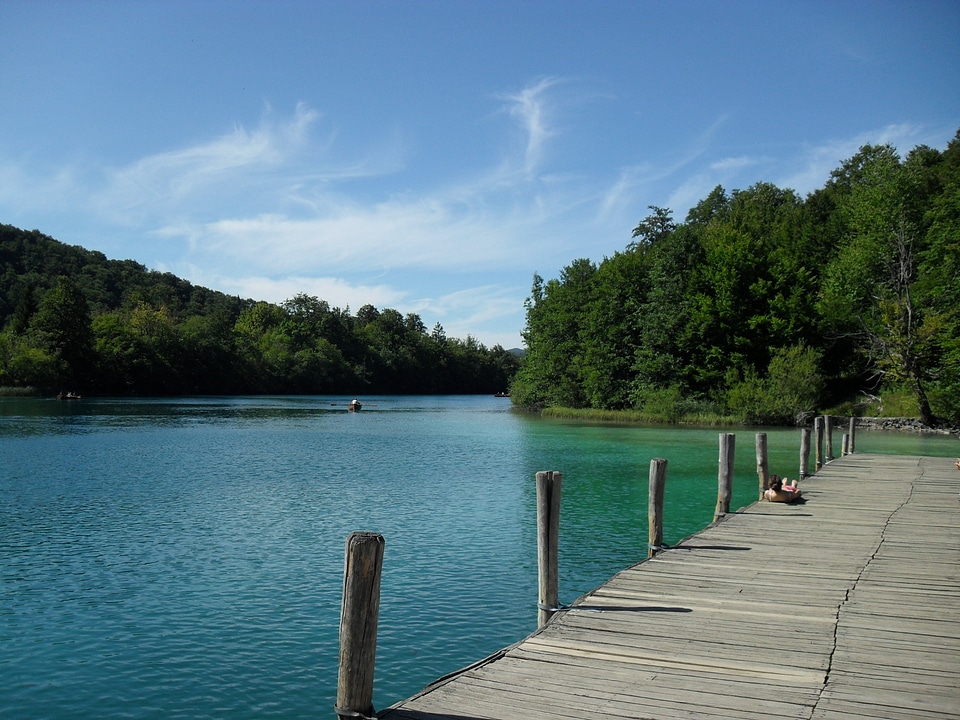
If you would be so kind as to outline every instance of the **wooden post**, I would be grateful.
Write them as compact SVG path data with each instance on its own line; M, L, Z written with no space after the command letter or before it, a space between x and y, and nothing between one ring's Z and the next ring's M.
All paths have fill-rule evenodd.
M856 417L850 417L849 422L848 435L849 433L848 450L849 454L853 454L855 451L855 433Z
M650 461L648 492L648 558L652 557L662 549L663 525L663 511L665 480L667 465L667 460L663 458L655 458Z
M539 596L538 603L538 626L544 626L558 609L559 598L558 547L559 522L562 476L560 472L550 471L536 472L537 516L538 523L537 532Z
M720 451L719 458L718 491L718 499L714 518L714 522L721 520L729 511L732 490L736 434L732 433L720 433L719 438Z
M843 432L842 436L841 451L842 456L845 456L849 454L849 434Z
M810 452L811 430L808 426L801 429L800 458L799 479L802 480L809 476L809 464Z
M768 462L767 439L766 433L757 433L755 442L756 446L756 451L757 469L759 485L759 498L762 499L764 492L769 486L769 471Z
M815 435L815 472L819 470L823 465L823 440L824 420L823 416L817 416L814 421Z
M353 532L346 540L343 595L340 629L339 673L335 711L339 717L373 716L374 711L372 705L375 658L384 540L380 534L365 532Z
M833 450L833 416L828 415L824 416L825 428L824 432L826 440L826 454L825 461L830 462L834 459Z

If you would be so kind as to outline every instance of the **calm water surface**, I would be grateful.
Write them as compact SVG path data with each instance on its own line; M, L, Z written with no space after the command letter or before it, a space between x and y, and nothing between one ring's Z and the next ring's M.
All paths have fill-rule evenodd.
M508 400L472 397L373 398L360 414L345 413L344 397L60 401L0 399L0 718L299 718L331 716L335 698L344 540L354 529L381 532L386 540L374 705L379 709L412 694L432 680L512 643L536 629L536 532L534 472L542 469L564 472L561 530L561 602L571 601L646 555L646 477L651 457L668 458L664 541L674 543L710 522L716 499L718 430L600 427L545 420L512 411ZM958 452L955 438L859 433L857 451L949 456ZM739 428L733 508L755 500L754 432ZM769 430L771 472L796 476L799 431Z

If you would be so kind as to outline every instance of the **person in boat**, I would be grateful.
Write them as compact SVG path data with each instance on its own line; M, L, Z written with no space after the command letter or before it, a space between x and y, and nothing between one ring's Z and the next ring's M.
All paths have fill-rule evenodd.
M774 475L771 479L771 485L764 493L764 499L773 502L782 502L789 503L798 500L801 496L801 491L797 486L784 483L779 476Z

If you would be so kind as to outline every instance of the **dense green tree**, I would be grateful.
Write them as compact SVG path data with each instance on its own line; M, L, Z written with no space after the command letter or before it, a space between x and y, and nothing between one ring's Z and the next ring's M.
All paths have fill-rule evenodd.
M927 312L915 300L913 287L918 280L916 256L923 233L922 210L926 185L922 174L904 165L893 148L887 146L866 146L833 176L846 192L837 203L846 231L843 245L828 269L823 288L822 311L834 327L855 337L877 375L890 381L907 383L915 395L920 416L927 424L934 421L926 390L931 356L938 323L932 308Z
M931 372L935 375L936 385L934 391L939 412L946 417L960 418L960 131L935 163L929 166L929 173L936 177L936 191L932 195L924 217L925 242L918 254L918 279L915 290L927 311L927 322L935 329L931 341L933 353Z
M12 317L10 321L10 330L15 335L23 335L28 329L31 321L38 308L38 304L36 296L36 288L37 284L35 279L28 277L22 284L19 300L18 300Z
M527 346L527 355L510 393L522 404L531 405L558 405L577 408L588 406L588 397L583 381L585 363L584 346L580 337L587 324L587 312L594 302L596 291L594 280L597 268L588 259L578 259L562 270L560 280L550 280L545 285L539 275L535 275L531 295L527 302L527 323L523 336Z
M693 323L693 299L690 294L690 286L694 271L703 262L703 249L696 227L685 225L678 228L651 249L647 258L649 265L649 289L645 296L638 298L639 306L635 314L638 334L632 369L631 401L635 407L644 407L651 397L665 388L675 388L678 395L688 395L693 392L695 375L692 350L695 346L690 334L696 332Z
M584 317L581 322L580 341L583 347L580 374L583 391L591 407L607 409L622 409L631 406L631 392L634 374L633 368L639 340L638 317L639 307L647 289L647 263L644 252L638 247L623 253L618 253L600 263L592 280L593 290L592 303L582 308Z
M766 373L762 376L750 366L746 369L744 378L731 381L727 398L728 408L737 416L750 423L771 425L792 423L798 415L813 411L818 407L824 387L824 382L820 368L820 353L801 344L775 350Z
M93 340L90 312L87 300L77 285L70 277L60 276L55 287L44 294L37 311L32 317L29 330L35 337L40 348L59 360L62 364L63 379L68 382L84 382L89 380Z

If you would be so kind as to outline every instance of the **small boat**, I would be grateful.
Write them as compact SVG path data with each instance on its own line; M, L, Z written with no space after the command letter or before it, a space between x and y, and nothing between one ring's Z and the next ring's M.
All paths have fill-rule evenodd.
M361 410L362 404L355 397L348 405L348 412L357 412Z
M495 397L500 398L508 398L510 397L509 392L497 392L496 394L495 392Z
M72 392L63 393L63 391L57 395L57 400L78 400L82 399L82 395Z

